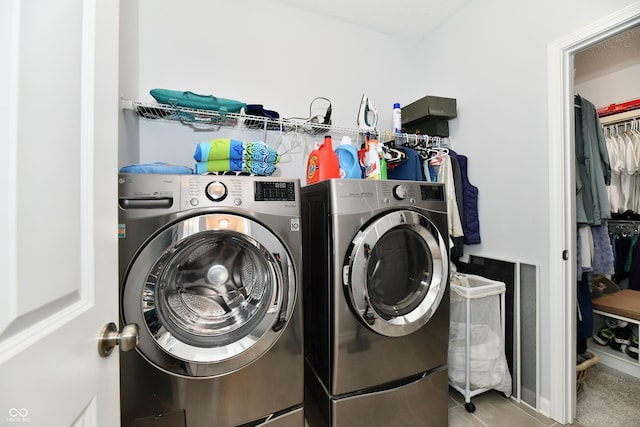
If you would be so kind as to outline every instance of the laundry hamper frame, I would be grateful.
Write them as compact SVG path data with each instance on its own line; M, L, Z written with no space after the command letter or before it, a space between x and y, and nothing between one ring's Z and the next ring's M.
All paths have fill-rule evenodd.
M481 276L469 275L465 276L472 277L477 280L481 280L487 283L486 285L470 288L453 284L451 284L451 289L465 298L465 387L463 388L449 381L450 386L463 395L465 402L465 409L471 413L475 412L475 404L471 402L471 398L491 390L491 388L483 388L471 389L471 303L473 299L489 297L499 295L500 313L499 312L500 320L501 338L504 346L505 332L505 300L506 286L504 283L488 279Z

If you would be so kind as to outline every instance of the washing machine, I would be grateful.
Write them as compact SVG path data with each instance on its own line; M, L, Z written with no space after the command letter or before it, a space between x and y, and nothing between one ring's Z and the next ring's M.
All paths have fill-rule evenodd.
M305 413L311 427L348 427L371 426L381 427L444 426L448 424L448 386L447 359L449 324L449 242L444 184L388 180L332 179L302 188L304 315L305 321Z
M249 176L121 174L119 178L119 241L121 324L138 324L139 338L135 351L121 352L121 426L220 427L239 426L304 427L303 394L303 327L302 323L300 185L298 180Z

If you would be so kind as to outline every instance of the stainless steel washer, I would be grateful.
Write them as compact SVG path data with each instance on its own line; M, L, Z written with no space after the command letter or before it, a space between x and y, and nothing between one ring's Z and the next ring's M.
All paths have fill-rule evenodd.
M120 174L119 179L119 233L121 313L121 324L137 324L141 330L136 352L121 354L121 402L123 426L222 427L243 426L304 427L303 398L303 359L300 279L301 261L300 188L298 180L239 176Z
M448 393L447 360L449 321L449 242L444 185L424 182L333 179L302 188L303 242L303 270L306 374L305 381L305 412L312 427L404 426L447 426Z

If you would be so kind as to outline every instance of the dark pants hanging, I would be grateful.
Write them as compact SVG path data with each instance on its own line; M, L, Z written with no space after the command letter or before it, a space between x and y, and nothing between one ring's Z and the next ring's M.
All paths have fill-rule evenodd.
M592 336L594 321L592 299L590 289L590 273L584 273L582 278L578 283L577 295L578 303L578 314L577 353L582 354L586 352L587 346L587 339Z

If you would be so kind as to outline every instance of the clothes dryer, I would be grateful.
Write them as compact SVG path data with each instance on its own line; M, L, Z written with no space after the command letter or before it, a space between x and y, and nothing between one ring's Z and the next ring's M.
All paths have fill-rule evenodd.
M119 179L119 240L121 324L138 324L140 333L136 351L121 353L121 396L122 426L220 427L241 426L303 427L303 361L301 279L300 186L298 180L241 176L120 174Z
M305 321L305 413L312 427L404 426L446 426L448 422L448 395L447 360L449 321L449 242L444 184L390 180L332 179L302 188L304 317Z

